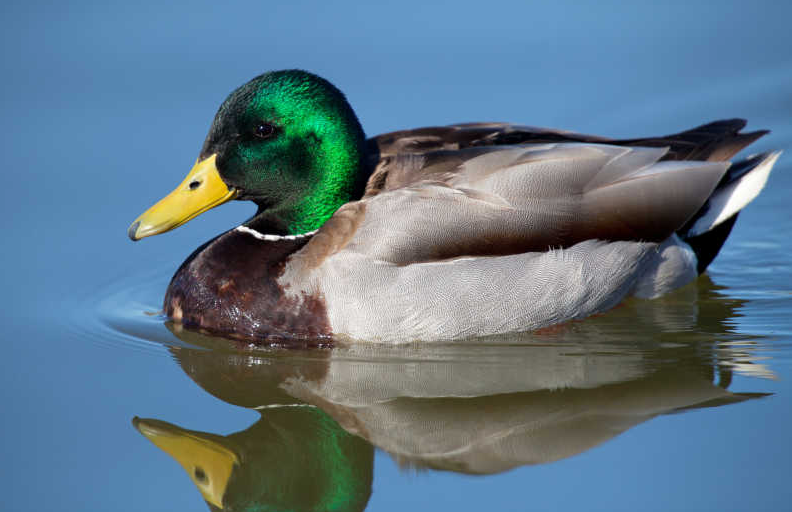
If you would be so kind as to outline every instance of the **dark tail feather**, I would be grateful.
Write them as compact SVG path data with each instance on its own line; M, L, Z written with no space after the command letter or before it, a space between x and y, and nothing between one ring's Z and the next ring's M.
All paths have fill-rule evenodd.
M728 119L713 122L690 129L680 133L666 136L624 140L612 142L620 145L652 147L668 147L669 151L663 159L670 160L726 161L742 149L770 131L760 130L747 133L740 133L741 129L745 127L746 123L745 119Z
M712 229L700 235L686 238L683 238L692 248L697 257L697 270L699 274L703 273L718 254L730 233L739 215L739 212Z

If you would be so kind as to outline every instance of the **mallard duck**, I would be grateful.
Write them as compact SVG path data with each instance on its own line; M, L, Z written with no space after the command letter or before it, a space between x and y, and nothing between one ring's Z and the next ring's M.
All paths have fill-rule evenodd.
M767 131L740 133L746 121L735 119L718 121L670 136L621 140L505 123L472 123L392 132L368 139L345 96L328 81L302 70L286 70L262 74L232 92L219 108L195 165L181 184L132 223L127 233L134 240L168 231L231 199L254 201L259 207L254 217L200 246L176 271L164 298L164 312L174 321L192 329L257 343L324 344L336 339L388 342L452 340L543 328L605 311L631 296L654 298L693 281L714 258L732 228L739 211L760 192L780 152L758 154L733 164L727 160Z

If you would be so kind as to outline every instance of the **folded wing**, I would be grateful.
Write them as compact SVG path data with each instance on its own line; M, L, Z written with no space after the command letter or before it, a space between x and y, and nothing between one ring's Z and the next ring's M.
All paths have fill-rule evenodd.
M393 187L345 206L317 234L309 245L324 246L328 251L342 248L398 265L470 256L501 255L568 247L587 239L661 242L676 231L701 208L730 165L719 162L660 161L667 151L663 148L635 148L589 143L551 143L514 146L475 147L460 150L396 155L399 172L405 186Z

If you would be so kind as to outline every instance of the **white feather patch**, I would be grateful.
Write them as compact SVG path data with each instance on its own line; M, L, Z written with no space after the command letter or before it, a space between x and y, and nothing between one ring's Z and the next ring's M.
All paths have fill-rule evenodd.
M753 169L738 180L715 192L709 200L709 211L694 224L688 232L688 236L696 236L709 231L735 214L756 198L763 188L774 165L782 151L774 151Z

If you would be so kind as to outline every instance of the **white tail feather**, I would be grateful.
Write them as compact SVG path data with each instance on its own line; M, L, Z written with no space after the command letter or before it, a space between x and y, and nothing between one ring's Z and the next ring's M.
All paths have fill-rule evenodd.
M709 209L706 214L699 218L687 232L688 237L697 236L709 231L741 210L761 192L775 163L782 151L776 151L771 153L754 168L739 179L722 188L715 191L708 201Z

